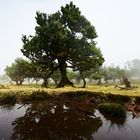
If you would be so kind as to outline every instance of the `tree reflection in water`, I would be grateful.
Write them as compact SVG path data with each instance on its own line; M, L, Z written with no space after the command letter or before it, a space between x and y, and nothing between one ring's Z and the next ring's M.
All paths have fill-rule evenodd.
M45 104L43 103L34 103L26 110L26 114L22 117L18 118L12 123L13 129L12 139L16 140L20 139L21 140L61 140L65 139L66 140L70 140L75 139L73 140L85 139L90 140L94 139L93 136L94 132L98 132L96 131L102 126L102 122L100 118L98 117L96 118L92 117L85 113L77 110L76 109L69 106L63 105L65 104L58 102L60 103L53 102L49 103L45 102Z

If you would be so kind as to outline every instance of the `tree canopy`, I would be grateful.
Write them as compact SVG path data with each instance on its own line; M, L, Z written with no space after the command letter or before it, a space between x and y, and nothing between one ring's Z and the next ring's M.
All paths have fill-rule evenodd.
M16 82L17 85L21 85L24 81L25 77L27 77L28 74L29 76L29 70L28 72L29 66L29 62L26 62L28 61L21 59L23 58L17 58L14 63L11 64L11 66L7 66L5 69L6 74L7 74L12 81Z
M59 69L61 73L61 79L58 85L58 87L62 87L66 85L72 85L73 87L73 83L68 79L66 72L66 68L70 67L76 70L83 71L89 70L98 66L101 66L104 61L104 59L99 48L96 47L96 43L94 40L97 36L97 34L95 28L81 13L78 7L76 7L71 1L70 4L66 4L66 5L61 7L61 10L60 10L53 14L49 14L38 12L36 14L36 19L37 25L35 28L35 35L28 35L30 36L23 35L22 39L23 43L23 47L21 50L23 54L24 55L32 61L32 62L37 64L48 69L48 74L47 79L55 70Z

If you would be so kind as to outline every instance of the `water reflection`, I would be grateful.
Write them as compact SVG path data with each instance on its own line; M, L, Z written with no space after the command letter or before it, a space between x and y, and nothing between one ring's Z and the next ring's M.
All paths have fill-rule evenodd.
M139 131L140 129L140 118L136 118L132 119L132 113L128 112L127 114L127 118L122 120L115 119L108 116L99 112L99 111L94 109L93 105L87 104L86 102L76 101L54 101L50 101L40 102L35 102L31 104L25 105L21 105L17 104L14 106L0 106L0 139L7 140L11 139L16 140L81 140L113 140L119 140L117 139L124 140L124 139L131 140L140 140L140 135Z
M17 109L22 105L16 104L14 106L4 105L5 106L0 106L0 140L9 140L12 134L13 130L12 125L11 125L14 120L18 117L20 117L24 115L26 108L27 110L26 106L25 106L19 110Z
M101 119L103 123L102 127L99 128L98 133L95 134L94 137L96 140L113 140L111 139L116 140L126 140L124 139L131 140L138 140L140 139L140 135L138 127L139 128L140 128L140 124L139 120L134 119L133 121L132 117L132 113L128 112L127 113L127 118L123 119L112 118L106 115L107 114L102 114L102 116L98 110L97 109L95 114L98 116L101 116Z
M38 103L36 102L31 105L26 111L25 115L16 119L12 124L13 128L13 133L11 138L15 140L17 139L24 140L57 140L64 140L62 139L69 140L73 139L76 140L80 140L86 139L88 140L93 139L93 135L102 125L102 120L98 117L92 117L85 111L76 109L76 107L69 104L64 104L61 102L52 102Z
M107 114L102 112L103 117L107 120L108 120L110 124L110 128L113 127L117 127L119 128L117 129L122 128L126 125L126 117L122 118L110 117L112 116L107 115Z

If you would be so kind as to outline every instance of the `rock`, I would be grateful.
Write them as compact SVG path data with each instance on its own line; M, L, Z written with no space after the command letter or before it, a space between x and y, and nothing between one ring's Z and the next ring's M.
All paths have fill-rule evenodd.
M133 111L135 107L135 103L133 102L128 102L130 103L126 103L126 107L128 111Z
M134 108L135 111L140 112L140 105L136 105Z

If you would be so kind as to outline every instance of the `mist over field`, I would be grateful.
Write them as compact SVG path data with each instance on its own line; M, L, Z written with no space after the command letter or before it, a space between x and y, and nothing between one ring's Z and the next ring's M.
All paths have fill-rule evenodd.
M75 0L74 3L78 6L82 13L95 27L97 32L98 38L96 39L97 45L101 50L105 59L104 65L109 66L113 64L116 66L124 67L124 65L127 61L131 61L135 59L140 59L139 54L140 50L139 49L140 44L139 39L140 30L139 26L140 20L140 13L139 9L140 1L138 0L130 1L132 0L120 0L114 1L110 0L106 1L98 0L93 0L95 1L90 0L87 2L80 0ZM23 44L21 40L23 34L34 34L34 30L36 23L34 18L37 10L38 11L44 12L48 14L53 13L60 9L61 6L66 4L70 2L70 0L65 0L57 1L59 0L49 1L44 1L38 2L37 0L33 1L21 0L20 2L17 0L10 1L7 0L0 2L0 16L2 20L0 24L0 45L1 43L0 52L1 52L0 59L0 74L4 74L4 70L6 66L12 64L17 57L24 57L20 50L22 48Z

